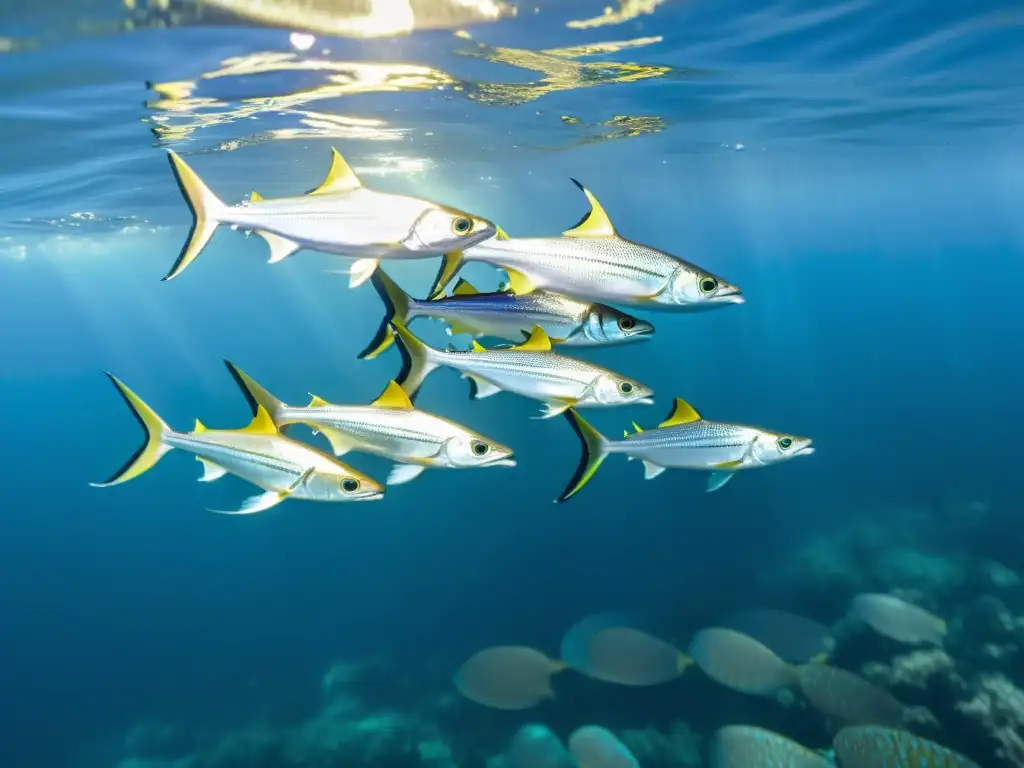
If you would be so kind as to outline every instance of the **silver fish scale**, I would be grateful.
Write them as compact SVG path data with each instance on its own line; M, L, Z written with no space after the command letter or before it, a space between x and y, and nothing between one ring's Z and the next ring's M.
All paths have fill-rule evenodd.
M749 445L758 434L757 430L747 426L703 420L658 428L636 433L615 442L620 451L679 448L731 448Z
M429 443L435 445L445 440L447 436L441 436L402 424L415 412L403 411L391 413L380 413L385 409L380 409L376 412L360 412L353 409L343 411L323 407L304 409L288 409L285 413L286 418L294 418L332 428L350 435L355 438L363 438L370 442L386 437L416 442Z
M506 322L531 320L534 324L554 324L579 326L586 316L590 304L546 291L539 290L525 295L504 294L500 293L448 297L435 301L416 301L411 303L411 314L449 319L461 316L484 315L500 316Z
M277 456L247 450L242 450L202 439L186 433L173 433L167 437L167 443L225 467L237 466L241 461L285 474L297 476L301 475L305 468L296 463L285 460Z
M517 373L526 378L554 383L563 383L570 382L584 386L591 383L595 378L604 373L612 373L606 369L577 359L548 352L534 352L522 350L489 350L485 352L463 351L442 352L445 364L466 371L486 376L488 370L504 373Z

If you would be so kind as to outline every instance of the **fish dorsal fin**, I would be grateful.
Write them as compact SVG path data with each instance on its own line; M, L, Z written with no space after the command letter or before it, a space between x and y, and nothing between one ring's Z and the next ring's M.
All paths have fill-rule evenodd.
M505 268L508 278L508 290L517 295L523 295L528 294L536 290L535 286L528 277L514 269L509 268Z
M195 426L193 430L193 434L200 434L208 432L210 430L197 418L195 422Z
M458 296L466 296L479 294L479 291L474 286L464 279L460 278L453 291L453 295Z
M526 341L519 345L512 347L512 349L520 351L550 351L552 347L550 339L547 334L541 326L535 326Z
M321 185L307 193L311 195L350 192L362 186L360 181L346 161L336 149L332 147L332 163L326 178Z
M702 420L701 416L694 408L681 398L676 398L671 412L667 418L657 426L664 427L694 422Z
M328 401L327 401L312 393L308 393L311 398L309 405L307 407L313 408L314 407L323 407L329 405Z
M478 353L488 351L475 339L471 341L471 347L472 351Z
M264 198L256 191L252 191L250 195L250 202L263 202Z
M496 232L495 239L502 240L509 240L511 239L504 230L500 227L496 225Z
M253 434L263 434L267 435L278 434L278 430L269 413L262 405L258 405L256 413L250 424L240 431Z
M371 404L376 407L408 410L414 407L408 396L402 388L392 379L388 384L381 395Z
M636 433L639 434L643 432L643 430L635 421L631 423L634 428Z
M593 194L578 181L572 179L573 183L585 194L591 206L591 210L572 228L562 234L568 237L593 237L612 236L616 235L615 229L606 212Z

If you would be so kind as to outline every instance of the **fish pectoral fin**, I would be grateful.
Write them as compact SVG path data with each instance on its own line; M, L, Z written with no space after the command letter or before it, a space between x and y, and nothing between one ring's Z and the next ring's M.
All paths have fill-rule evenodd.
M204 470L204 474L197 480L200 482L212 482L224 476L228 472L225 468L207 459L197 456L196 458L201 464Z
M469 379L471 386L471 391L470 395L472 399L483 399L491 396L501 391L500 387L472 373L464 373L463 378Z
M255 233L266 241L270 250L269 263L276 263L282 261L300 250L301 246L293 241L271 232L260 230L255 230Z
M317 430L326 437L331 446L335 456L342 456L355 448L357 441L347 434L337 429L320 425Z
M552 346L551 340L545 331L541 326L538 325L533 327L526 340L510 349L521 351L551 351Z
M655 478L664 472L666 468L648 460L643 460L644 472L644 480L650 480Z
M420 465L398 463L393 467L388 476L385 485L390 486L397 485L406 483L418 477L427 467Z
M532 417L534 419L548 419L562 414L575 405L575 401L558 400L560 401L552 401L543 403L541 415Z
M728 471L718 471L712 473L708 479L707 492L710 493L721 489L733 476L736 472Z
M461 321L450 321L444 320L447 326L448 334L451 335L467 334L475 336L477 333L476 329Z
M354 288L359 286L368 281L379 265L379 260L366 258L357 260L353 263L348 272L350 276L349 287Z
M218 514L231 515L242 515L259 513L275 506L285 500L307 481L314 472L315 467L308 467L288 488L281 490L269 490L261 494L255 495L245 499L238 510L219 510L209 509L208 511Z

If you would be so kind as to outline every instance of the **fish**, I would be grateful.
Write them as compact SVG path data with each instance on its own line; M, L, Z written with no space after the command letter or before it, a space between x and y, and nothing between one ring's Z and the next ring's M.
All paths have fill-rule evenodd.
M199 481L212 482L230 473L261 488L265 492L246 499L238 510L208 510L223 514L252 514L266 510L287 499L326 502L368 501L382 498L385 488L368 476L305 444L282 435L266 410L260 406L247 428L231 430L210 430L197 419L193 432L175 432L154 411L120 380L108 372L108 376L146 432L145 442L127 462L104 483L90 483L95 487L110 487L132 480L149 470L173 448L195 455L205 470Z
M280 262L304 248L357 259L350 268L350 287L355 287L369 279L381 259L414 259L438 256L457 247L468 247L494 236L498 228L489 220L430 200L368 190L336 149L332 149L332 165L324 182L303 196L267 199L254 192L247 201L231 206L220 200L178 154L168 149L168 155L175 179L193 214L193 224L186 243L163 281L176 278L196 259L221 225L256 234L268 242L270 263Z
M633 627L607 627L596 632L588 641L586 658L587 668L584 674L603 681L630 686L650 686L663 684L681 676L693 661L668 642Z
M751 637L727 628L713 627L698 631L692 639L688 651L689 656L702 671L718 683L737 691L752 695L772 695L797 683L797 670L773 653L770 649Z
M541 652L526 646L495 646L477 652L464 663L455 674L453 681L459 693L476 703L496 709L513 710L527 709L555 696L551 684L551 676L567 668L565 663L551 659Z
M426 377L433 371L442 366L453 368L471 381L473 399L485 398L503 390L541 401L544 405L540 418L551 418L572 407L609 407L636 404L650 404L653 392L649 387L602 367L553 352L550 340L542 328L537 325L525 342L509 349L485 349L475 341L472 349L464 351L444 351L429 347L398 322L392 324L403 356L404 366L397 380L411 398L416 394Z
M835 718L845 725L867 725L900 726L905 718L906 707L886 691L872 684L851 672L824 664L815 663L798 667L799 687L812 705L826 716Z
M824 662L835 648L835 640L827 627L813 620L784 611L773 609L755 609L735 613L719 624L747 635L761 642L784 660L791 663L804 663L809 661Z
M224 360L225 364L246 397L254 414L262 407L280 429L296 423L307 425L327 438L337 457L354 450L379 455L397 462L386 480L386 485L396 485L412 481L428 468L468 468L517 465L512 449L449 420L415 408L406 394L395 381L389 382L382 394L369 405L336 405L312 395L308 406L292 406L282 402L231 362Z
M610 731L600 726L588 725L576 729L570 736L568 742L569 750L578 768L639 768L639 764L632 752L623 742Z
M709 749L709 768L831 768L832 764L823 756L777 733L759 727L743 725L728 725L719 729L712 737Z
M626 305L640 305L652 309L695 312L744 303L744 298L739 288L704 269L665 252L621 237L596 197L580 183L572 179L590 203L590 209L577 225L557 237L511 238L500 227L495 236L480 243L446 253L430 296L434 299L445 289L465 263L482 262L506 269L512 290L523 297L535 289L545 289L584 299Z
M876 726L855 726L841 729L833 739L833 747L838 763L843 768L873 768L877 766L891 766L897 768L980 768L975 762L941 745L906 731Z
M537 723L528 723L516 731L503 756L502 765L508 768L572 768L573 764L568 752L560 739L547 726Z
M940 646L947 631L946 622L924 609L888 594L862 594L855 597L852 604L854 613L879 634L903 643L911 644L928 643Z
M392 345L394 339L389 325L396 320L407 328L414 318L428 317L446 322L449 335L468 334L475 338L490 336L514 342L522 342L536 325L542 327L555 345L570 347L595 347L617 345L649 339L655 330L652 324L604 304L577 299L550 291L536 290L521 296L510 290L482 293L461 277L450 296L425 301L415 299L402 290L383 270L379 269L371 276L372 283L388 310L375 337L360 355L360 359L373 359Z
M725 485L737 471L763 467L815 452L810 438L774 432L751 426L706 420L686 401L676 398L670 414L655 429L643 430L634 423L635 433L625 432L622 440L609 440L599 433L571 408L565 410L566 417L579 438L583 448L581 460L574 475L558 500L566 501L577 493L591 480L605 459L612 454L624 454L630 459L641 459L645 470L644 479L649 480L659 476L667 467L711 471L706 491L713 492Z

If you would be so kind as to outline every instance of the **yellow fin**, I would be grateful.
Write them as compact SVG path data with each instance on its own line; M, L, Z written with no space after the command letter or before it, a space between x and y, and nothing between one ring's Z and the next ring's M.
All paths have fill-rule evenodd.
M577 225L562 234L568 237L593 237L612 236L616 235L615 229L606 212L593 194L578 181L571 179L585 195L591 205L591 209Z
M278 434L278 430L269 413L262 405L257 405L257 409L256 414L248 426L238 431L254 434L264 434L269 435Z
M256 191L252 191L250 195L250 202L263 202L264 198Z
M511 268L504 267L509 279L509 290L516 295L524 295L535 291L536 287L527 276Z
M676 398L671 412L667 418L657 426L663 427L694 422L702 420L701 416L694 408L681 398Z
M195 426L193 430L193 434L201 434L209 431L209 429L197 418L195 422Z
M335 456L341 456L352 450L359 442L344 432L333 428L322 426L318 426L318 432L326 437L331 446Z
M511 239L504 230L500 227L496 227L496 232L495 239L502 240L507 240Z
M332 147L332 161L330 169L326 178L317 188L307 193L311 195L349 192L362 187L361 183L355 173L337 150Z
M477 352L487 352L486 348L482 346L479 342L474 339L471 342L471 347L472 351Z
M453 296L466 296L479 294L479 291L474 286L464 279L460 278L453 291Z
M399 409L413 409L414 406L408 396L394 380L390 380L383 393L371 404L377 407Z
M644 431L635 421L631 423L634 428L636 433L641 433Z
M731 460L733 461L722 462L713 466L714 469L719 470L729 470L733 469L742 465L742 460Z
M476 336L477 330L469 325L461 321L447 321L451 335L467 334Z
M312 407L323 407L329 405L328 401L324 400L316 395L309 393L311 398L310 404L306 407L314 408Z
M550 351L552 347L550 339L544 330L541 326L535 326L527 340L521 344L513 347L512 349L520 351Z
M629 437L629 433L628 429L624 429L623 432L623 437L625 438Z

